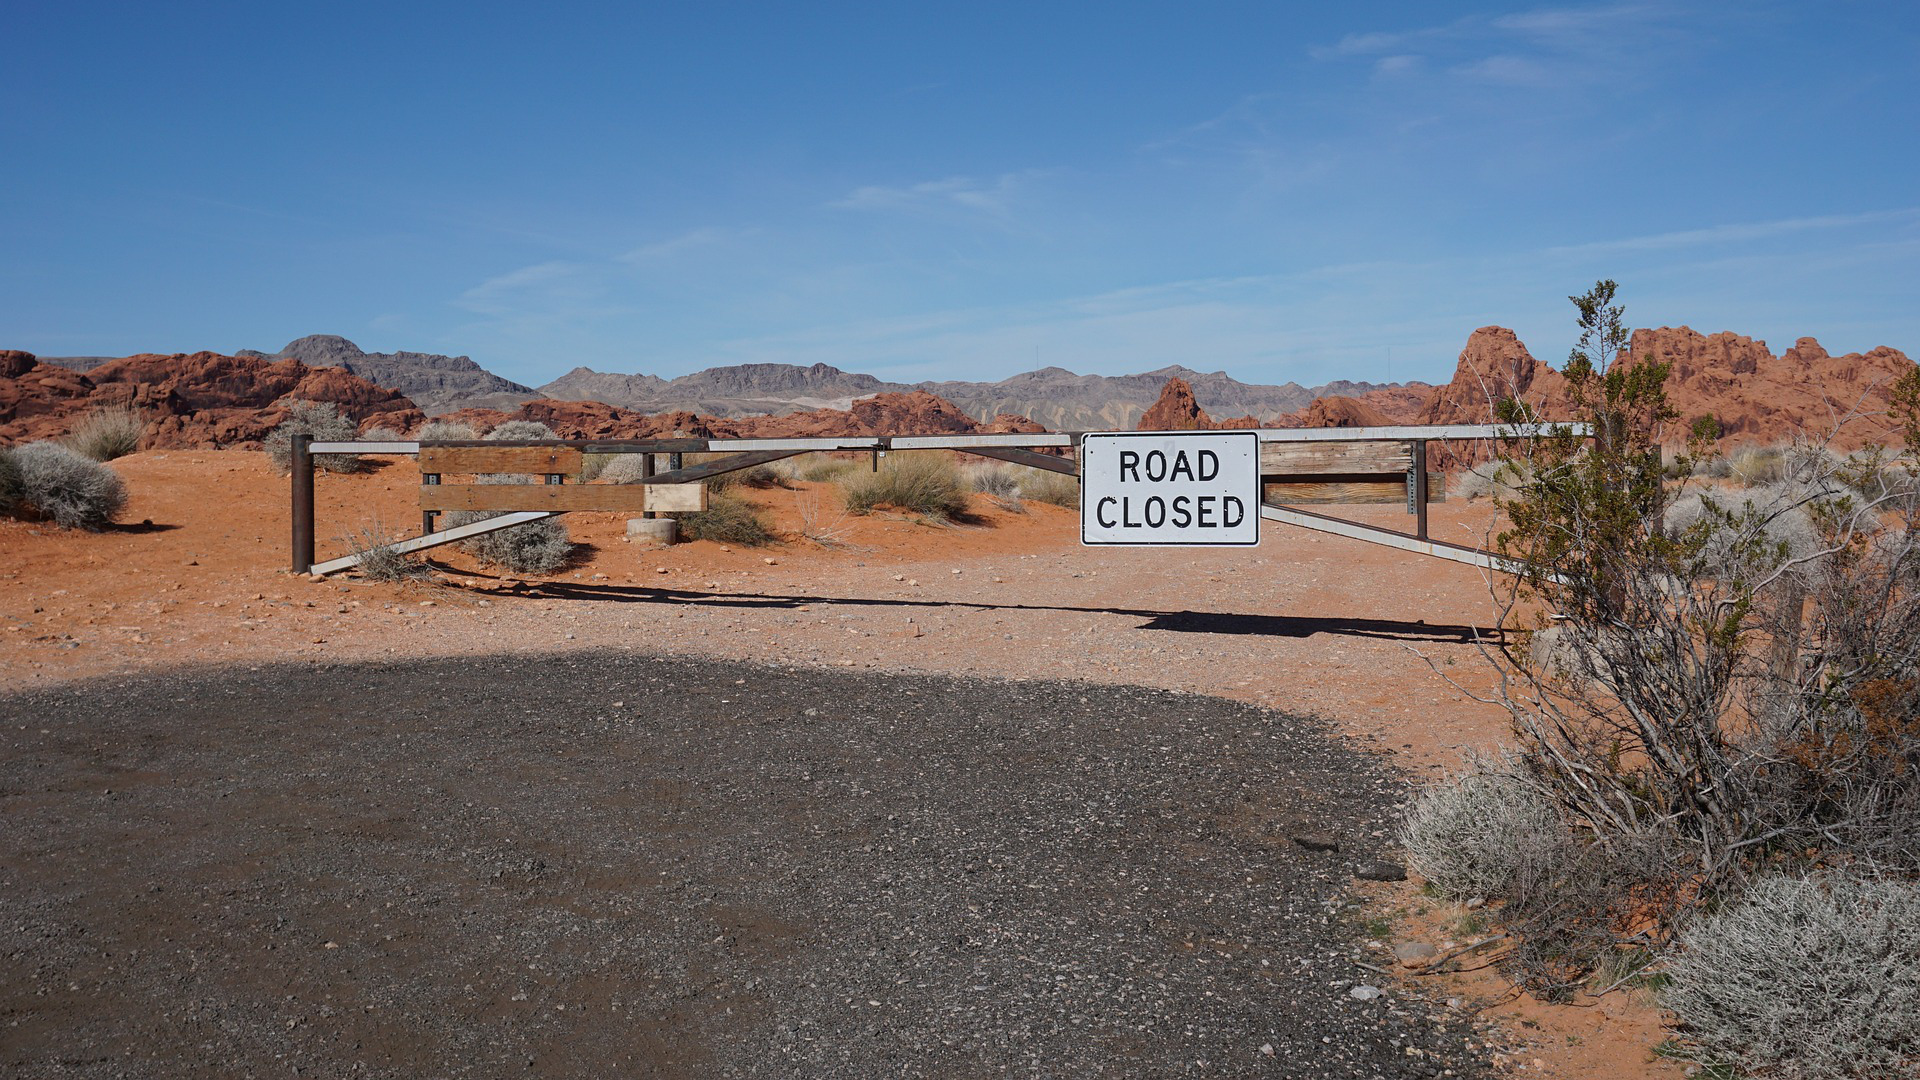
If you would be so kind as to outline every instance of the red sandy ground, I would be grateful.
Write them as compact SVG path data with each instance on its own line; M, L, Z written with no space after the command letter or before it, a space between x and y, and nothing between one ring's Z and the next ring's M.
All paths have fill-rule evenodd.
M151 450L114 462L133 495L123 528L94 535L0 519L0 668L10 689L175 665L546 651L611 645L669 654L1000 677L1073 679L1183 689L1329 717L1345 735L1391 752L1412 776L1440 776L1469 748L1491 748L1503 735L1503 714L1448 683L1484 693L1492 675L1469 638L1492 619L1485 581L1473 568L1271 524L1257 550L1086 549L1078 545L1076 512L1033 503L1023 515L976 500L980 525L938 528L895 514L840 519L831 486L747 491L793 539L760 549L695 542L664 549L624 541L624 515L580 513L563 518L585 556L549 579L502 576L447 548L432 553L445 571L432 586L290 576L288 485L257 451ZM1678 1067L1648 1055L1663 1036L1657 1011L1618 992L1580 1007L1547 1007L1524 999L1488 1008L1510 1036L1532 1044L1513 1065L1528 1074L1581 1078L1678 1075ZM317 491L321 559L346 551L342 536L378 520L396 534L417 526L417 473L405 458L363 475L320 475ZM1372 891L1378 911L1402 916L1401 932L1437 943L1451 912L1399 884ZM1475 543L1488 522L1484 504L1434 506L1434 535ZM1483 1005L1507 996L1492 975L1411 977L1446 981L1440 992ZM799 538L804 504L844 534L834 547ZM1349 516L1405 527L1396 507L1352 507Z

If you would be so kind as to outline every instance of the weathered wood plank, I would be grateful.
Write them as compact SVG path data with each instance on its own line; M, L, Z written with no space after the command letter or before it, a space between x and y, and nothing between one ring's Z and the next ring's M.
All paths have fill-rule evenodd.
M663 496L648 494L655 486L636 484L550 485L540 484L457 485L422 485L420 498L421 510L530 511L558 512L573 511L640 512L663 509L657 504ZM680 509L680 504L704 498L704 488L701 494L693 495L683 492L664 497L674 505L664 509Z
M652 484L640 485L645 493L644 508L648 512L671 513L705 511L708 507L708 488L702 483L656 485Z
M1339 504L1406 504L1406 473L1376 477L1350 476L1294 479L1281 482L1266 482L1262 484L1263 501L1270 504L1292 505ZM1429 472L1429 501L1444 501L1444 476Z
M1261 474L1278 476L1339 474L1404 473L1411 468L1411 449L1407 442L1344 441L1286 443L1266 442L1260 446Z
M567 447L476 446L468 447L423 446L418 455L421 473L461 474L510 473L576 475L581 468L583 455L580 450Z

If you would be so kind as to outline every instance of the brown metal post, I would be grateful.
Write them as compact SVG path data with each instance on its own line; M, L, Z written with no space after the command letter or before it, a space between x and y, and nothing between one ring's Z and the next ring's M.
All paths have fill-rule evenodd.
M431 534L434 530L434 524L437 512L429 510L422 510L422 535ZM438 486L441 482L441 473L422 474L422 484L429 486Z
M314 562L315 527L314 522L314 508L315 498L313 457L310 448L313 438L312 434L300 433L292 436L291 457L292 491L292 522L291 549L292 572L302 574L309 573Z
M1412 443L1411 465L1416 519L1416 536L1423 540L1428 539L1428 509L1429 495L1427 441L1415 439Z
M651 453L641 454L641 474L643 479L652 477L656 471L656 456ZM656 511L643 511L643 518L650 520L657 518Z

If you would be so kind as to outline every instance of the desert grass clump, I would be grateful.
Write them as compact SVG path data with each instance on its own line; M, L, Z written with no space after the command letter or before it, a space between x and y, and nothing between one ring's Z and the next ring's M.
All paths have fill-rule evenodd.
M852 472L839 481L848 512L856 514L866 514L883 505L942 521L963 517L968 511L968 493L952 455L940 452L908 452L890 454L874 472Z
M962 481L969 490L982 494L1007 499L1019 499L1021 476L1014 465L995 462L976 462L962 466L960 470Z
M775 539L767 520L754 505L732 494L718 493L710 495L707 510L676 515L682 536L691 539L740 544L744 546L763 546Z
M6 455L17 473L18 501L63 528L98 530L111 523L124 507L127 494L120 477L110 468L58 443L41 441L18 447Z
M125 456L136 451L144 434L146 422L137 411L128 406L95 409L79 422L63 441L67 446L93 461L102 462Z
M430 420L423 424L413 433L412 438L418 442L474 440L479 438L479 433L472 425L460 422L437 420Z
M357 568L362 576L371 580L393 583L424 580L432 577L432 570L418 554L398 552L393 546L395 538L377 521L344 538L351 553L360 558Z
M790 476L802 481L816 483L835 482L861 467L862 463L854 459L815 452L780 464L791 464L787 471Z
M1080 483L1077 476L1047 470L1019 467L1019 494L1023 499L1077 510L1080 504Z
M558 439L557 434L548 426L541 422L526 420L507 420L487 432L484 439L492 441L525 441Z
M1664 1003L1682 1019L1687 1037L1709 1062L1733 1064L1768 1075L1823 1080L1909 1075L1920 1060L1920 946L1914 937L1920 924L1920 887L1908 881L1833 872L1824 876L1781 874L1758 877L1736 901L1695 922L1681 934L1681 951L1668 962Z
M263 446L273 465L282 472L291 472L293 437L297 434L309 434L316 441L350 441L356 438L357 426L351 419L343 415L335 403L296 401L290 404L288 417L268 434ZM352 473L360 470L363 465L357 456L349 454L322 454L314 456L314 465L323 470L340 473Z
M1527 864L1548 848L1562 843L1565 831L1551 803L1506 765L1482 761L1469 771L1430 787L1409 805L1397 836L1411 866L1442 896L1503 898L1519 877L1535 872Z

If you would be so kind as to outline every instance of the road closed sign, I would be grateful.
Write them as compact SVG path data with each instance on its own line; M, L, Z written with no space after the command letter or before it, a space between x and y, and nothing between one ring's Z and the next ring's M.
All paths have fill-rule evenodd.
M1259 541L1260 462L1257 432L1194 432L1092 433L1084 436L1080 448L1082 544L1093 546L1253 546Z

